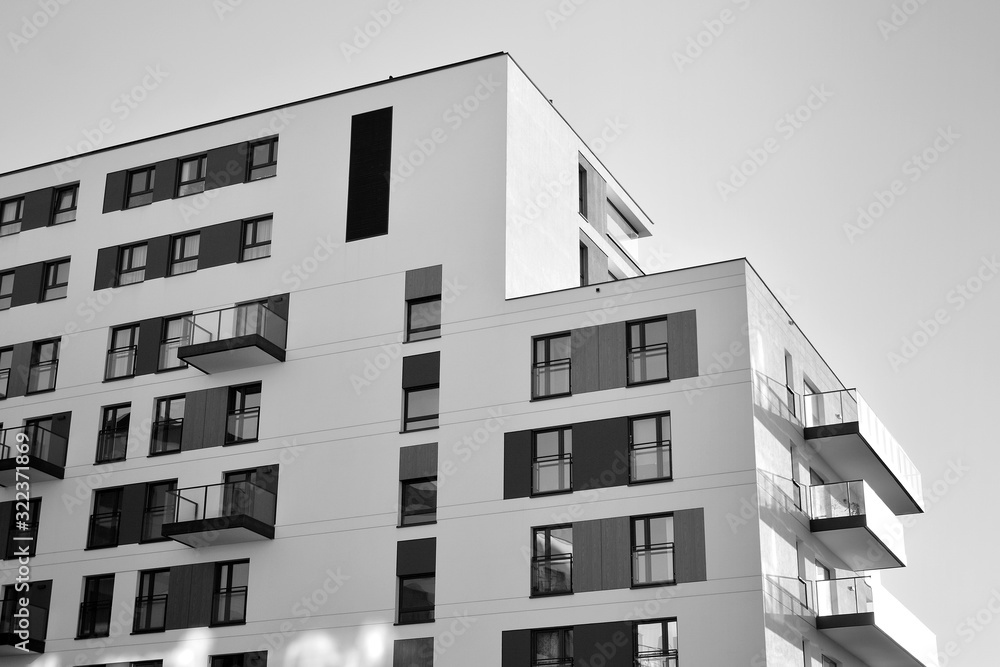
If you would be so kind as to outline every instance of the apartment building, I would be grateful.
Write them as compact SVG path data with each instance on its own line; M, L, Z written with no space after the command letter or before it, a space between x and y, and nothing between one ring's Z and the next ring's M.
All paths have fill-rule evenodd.
M496 54L0 175L0 546L3 550L0 655L11 666L276 667L313 666L842 666L937 665L935 637L879 584L878 572L907 564L901 515L922 513L920 473L857 390L841 382L745 259L668 271L638 252L657 227L507 54Z

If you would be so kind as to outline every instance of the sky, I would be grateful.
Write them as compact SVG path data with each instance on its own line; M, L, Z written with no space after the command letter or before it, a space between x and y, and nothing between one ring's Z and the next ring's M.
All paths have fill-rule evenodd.
M907 524L908 567L883 574L885 586L937 634L942 667L995 664L1000 642L1000 572L997 568L996 495L988 471L1000 466L993 416L999 394L990 381L1000 375L1000 224L986 194L1000 173L1000 42L996 37L1000 6L995 0L504 0L384 0L345 2L310 0L104 0L4 0L0 5L1 173L53 159L499 51L509 52L657 225L657 235L645 251L665 254L670 269L746 256L845 384L858 389L923 473L927 512Z

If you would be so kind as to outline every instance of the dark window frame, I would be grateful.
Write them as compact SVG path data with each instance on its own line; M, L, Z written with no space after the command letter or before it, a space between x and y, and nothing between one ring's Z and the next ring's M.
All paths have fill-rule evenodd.
M167 276L171 277L196 272L200 253L200 230L195 232L176 235L170 238L170 252ZM193 255L188 253L190 252L191 239L197 239L196 250ZM187 268L187 264L193 262L194 268Z
M175 355L178 349L190 343L191 334L190 327L186 324L191 316L191 313L163 318L157 360L157 372L167 372L187 368L188 364ZM170 336L170 325L178 322L180 323L181 333L176 336ZM176 364L167 364L171 357L177 360Z
M35 341L32 345L31 356L29 364L29 370L28 383L24 394L31 395L55 391L58 372L60 344L60 338ZM51 380L48 386L40 388L38 377L51 368ZM43 347L53 345L51 358L46 361L41 360Z
M209 656L209 667L265 667L267 662L266 657L266 651L262 652L250 653L238 653L214 655ZM259 657L263 653L264 657L263 661L256 662L252 663L248 662L248 657L255 655Z
M662 619L646 620L637 620L633 626L633 632L634 660L636 665L654 664L669 667L677 667L679 659L679 635L676 616ZM660 624L661 641L666 647L647 651L643 651L639 641L640 635L640 626L648 625L653 626ZM670 647L671 625L673 629L672 634L676 641L674 647ZM655 660L664 658L666 662L657 662L647 663L642 660Z
M574 557L572 523L534 527L532 532L531 587L531 597L537 597L573 594L573 563ZM559 540L552 533L557 530L568 530L570 551L560 553L553 550L553 539ZM568 570L568 575L562 585L554 584L552 575L561 572L565 574L564 570ZM539 554L539 537L542 537L543 549ZM543 577L543 572L550 576Z
M98 434L98 442L95 457L95 464L109 463L126 460L131 418L131 401L102 407L101 429ZM119 425L124 417L128 423L123 427ZM121 409L128 409L128 414L118 414ZM108 427L108 423L115 423L114 427ZM113 444L109 446L105 445L109 440ZM121 438L124 434L124 441L123 445ZM110 453L102 456L102 452Z
M242 625L246 623L246 616L249 586L249 559L240 559L216 563L212 596L212 611L210 623L210 627L234 625ZM246 574L247 584L242 586L234 585L235 575L235 567L246 564ZM238 598L242 593L242 611L237 613L233 605L234 598Z
M439 428L440 412L440 383L424 385L404 389L403 422L402 432L412 432ZM437 410L435 413L413 417L410 416L410 397L416 393L432 391L436 389L438 399ZM421 425L426 422L434 422L429 425Z
M572 427L567 425L550 428L534 430L531 434L531 496L543 496L573 492L573 474ZM560 477L565 476L566 487L549 490L539 490L539 464L556 463L560 468ZM538 452L538 436L558 432L558 453L539 457Z
M434 622L435 618L436 600L436 572L423 573L398 576L397 609L397 620L396 625L405 625ZM430 594L431 604L408 606L404 607L404 583L418 580L431 580L432 584ZM404 618L404 614L414 615L413 619L409 617Z
M163 542L171 539L162 535L159 530L153 530L157 524L162 530L162 525L169 522L173 518L170 514L170 510L173 506L171 502L171 493L177 492L177 479L146 483L141 530L139 543ZM156 490L160 487L166 487L162 505L154 505L156 494Z
M631 588L641 588L676 584L675 538L672 512L630 516L631 546L630 550ZM669 569L673 579L652 579L652 569L653 558L662 553L669 554L670 564ZM659 543L651 543L651 521L661 519L668 519L670 536L674 541ZM647 565L647 574L650 578L644 581L637 581L638 574L636 565L639 557L645 558ZM643 543L640 547L637 540L636 522L643 522Z
M184 413L186 409L186 394L180 394L171 396L159 397L154 400L154 409L153 422L151 431L149 456L158 456L181 452L181 439L183 435ZM158 440L173 445L173 439L168 437L176 429L176 446L154 449ZM178 417L172 416L174 404L182 400L180 412L182 416ZM164 439L158 435L162 429L169 435ZM161 406L165 406L165 416L161 417Z
M12 307L14 287L16 279L16 275L14 271L7 271L5 272L0 272L0 311L6 310ZM5 292L4 285L5 279L10 278L6 282L8 288Z
M13 362L13 347L0 348L0 387L2 387L2 391L0 391L0 400L6 399L9 389L9 379Z
M110 631L115 573L108 574L85 576L84 579L82 600L79 614L76 639L96 638L109 636ZM100 599L106 595L101 593L102 584L111 582L110 594L104 599Z
M118 547L120 541L122 506L124 491L124 487L111 487L111 488L94 489L92 507L89 521L86 550ZM107 518L107 525L101 528L113 534L113 538L98 542L98 532L94 528ZM114 502L110 505L115 509L98 513L96 509L104 504L98 502L105 496L112 498Z
M135 376L135 368L138 350L139 324L135 323L110 328L110 339L106 359L104 380L107 381L131 378ZM117 360L122 352L127 352L128 365L129 369L127 373L112 375L112 362ZM129 344L124 346L116 345L117 333L129 332Z
M158 575L165 575L166 587L169 591L170 567L140 571L137 587L138 594L135 599L132 634L139 634L161 632L166 630L166 609L168 602L168 592L160 593L155 592L159 587L157 580ZM162 604L162 618L158 623L154 623L154 615L158 604Z
M248 152L246 174L246 182L260 180L276 176L277 158L277 151L279 136L275 135L250 142L248 148ZM260 163L255 163L255 157L256 149L265 146L268 148L266 160Z
M131 209L152 204L153 202L156 171L155 165L154 165L134 169L127 171L125 193L124 209ZM139 190L133 190L133 185L138 176L145 176L145 184L143 189Z
M17 234L21 231L23 221L25 197L23 195L0 200L0 237ZM15 206L15 211L14 216L10 221L3 222L3 214L10 204ZM17 226L12 231L10 228Z
M67 297L69 278L70 257L44 263L42 291L40 297L40 302L45 302L62 299ZM66 267L66 274L64 282L60 282L59 277L60 271L62 267ZM51 292L60 290L62 291L54 295Z
M626 322L626 358L627 386L638 386L670 381L669 366L669 339L663 343L646 343L646 325L661 322L667 327L668 315L659 316L630 321ZM638 379L633 378L633 354L642 355L643 359L652 352L656 352L661 346L663 350L665 375L661 377ZM634 342L632 330L636 326L640 327L640 341ZM644 369L643 375L648 375L648 369Z
M421 340L427 340L441 337L442 296L439 294L426 297L411 299L406 301L406 342L413 342ZM420 306L430 303L437 303L438 305L436 312L437 322L426 326L414 327L413 324L414 306ZM433 308L430 313L435 314Z
M268 215L242 221L242 228L240 258L240 262L247 262L270 257L273 232L273 215ZM263 241L259 240L260 232L260 225L263 221L270 223L267 232L267 239ZM256 254L259 249L262 254Z
M582 164L578 164L578 209L580 214L584 219L589 221L588 214L588 169Z
M55 226L75 221L77 212L79 189L79 183L77 183L57 188L54 193L53 206L49 226ZM69 194L71 198L71 205L64 208L60 208L64 194ZM71 213L73 217L66 219L60 219L60 215L64 218Z
M436 523L437 507L437 476L413 478L400 481L401 486L399 527L404 527L420 525L426 525ZM433 482L433 498L429 498L426 492L416 490L412 496L408 496L407 490L417 484L428 484ZM409 509L408 497L413 497L425 501L426 508Z
M259 425L262 397L262 382L255 382L229 387L227 402L227 419L225 444L230 445L254 442L259 440ZM253 435L249 437L244 437L244 431L248 422L253 422ZM256 405L252 405L252 400L248 401L250 396L256 396Z
M531 667L573 667L574 659L573 626L559 627L531 630ZM553 657L540 657L538 639L545 634L551 635L556 634L558 647L557 656Z
M205 191L207 174L207 154L201 154L179 159L177 160L177 181L175 198L185 197L199 194ZM185 166L191 163L195 163L195 173L193 178L184 179L183 177Z
M531 396L532 400L538 400L562 397L572 395L572 335L570 331L556 333L532 337L532 379ZM560 392L540 392L539 379L542 375L542 370L545 369L546 384L551 386L553 373L560 371L564 365L567 376L566 381L566 391ZM553 358L552 343L557 340L565 338L569 356ZM543 343L544 359L539 358L539 343Z
M672 450L672 419L670 411L659 412L629 417L629 484L642 484L669 481L673 481L672 468L673 461ZM636 468L635 461L637 451L635 437L634 422L655 419L656 440L651 443L638 443L642 452L656 452L665 451L666 462L664 466L664 474L654 477L637 479L635 472ZM663 439L663 421L665 417L669 437ZM662 453L658 458L658 466L664 462Z
M115 286L117 287L140 283L145 281L145 272L147 267L148 257L148 242L139 243L126 245L119 248L115 274ZM139 248L145 249L145 255L141 266L136 263L135 254ZM138 279L132 279L132 275L138 275ZM130 276L127 281L122 279L126 276Z
M579 245L580 280L580 286L589 286L589 249L587 245L581 241Z

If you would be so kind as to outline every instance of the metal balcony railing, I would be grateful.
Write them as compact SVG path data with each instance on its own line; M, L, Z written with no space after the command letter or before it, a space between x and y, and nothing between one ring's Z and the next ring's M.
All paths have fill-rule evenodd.
M276 494L248 481L238 481L225 483L187 488L168 492L168 509L172 505L173 512L166 517L166 523L172 523L238 516L248 516L273 527L275 519Z
M40 426L27 425L0 430L0 460L10 459L20 455L32 456L61 467L65 466L67 447L68 443L66 438Z
M187 344L194 345L235 338L248 335L257 334L284 350L286 344L287 320L260 303L254 303L191 315L184 318L184 329L191 332Z

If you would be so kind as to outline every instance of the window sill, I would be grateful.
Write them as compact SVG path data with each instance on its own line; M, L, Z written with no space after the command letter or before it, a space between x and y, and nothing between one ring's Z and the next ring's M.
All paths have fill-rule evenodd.
M176 450L172 450L159 452L150 452L146 457L157 457L181 453L181 448Z
M53 388L31 391L26 391L24 396L32 396L37 395L54 392L57 389L54 386Z
M56 297L54 298L44 299L44 298L39 301L39 303L47 303L66 299L68 298L68 294L67 296Z
M120 545L116 544L97 546L89 546L85 547L85 551L93 551L112 548L116 548Z
M558 490L551 491L537 492L532 491L529 495L529 497L534 498L562 495L571 494L573 493L573 488Z
M421 523L399 524L398 523L397 528L411 528L423 526L429 526L437 524L437 520L432 520L434 521L429 521Z
M93 639L102 638L106 638L110 636L108 632L107 634L93 634L79 635L74 637L75 640Z
M667 377L668 378L659 378L650 380L640 381L627 381L626 387L634 387L655 384L669 382L671 378Z
M161 373L165 373L175 371L188 369L189 365L186 363L179 366L168 367L164 368L159 368L154 372L158 374Z
M660 582L638 583L634 583L629 587L632 589L643 589L655 587L670 586L676 585L677 581L658 581Z
M209 627L222 627L235 626L246 625L246 620L240 620L238 621L216 622L210 622Z
M108 460L101 460L95 461L93 465L105 465L124 461L128 460L124 457L116 459Z
M224 442L223 445L225 447L236 446L245 444L249 444L259 442L259 438L255 438L253 439L249 439L230 441Z
M439 426L428 426L430 427L417 428L413 428L399 431L400 434L408 433L412 433L424 431L434 430L440 428Z
M142 635L165 632L165 628L156 628L158 629L135 630L131 631L129 635Z
M402 626L417 625L434 623L437 619L432 619L428 620L416 621L396 622L392 625L396 627Z
M253 178L248 176L244 183L250 183L273 178L276 178L277 174L274 174L265 176L260 176Z
M108 378L104 378L103 382L112 382L121 380L132 379L136 378L134 373L132 374L123 376Z
M573 395L572 392L564 392L566 393L553 394L541 396L533 396L530 400L531 402L540 401L571 396Z
M672 475L668 477L656 478L645 479L641 480L629 480L628 485L631 486L639 486L648 484L665 482L669 482L673 481Z
M544 598L556 597L572 595L574 594L574 591L567 591L569 592L546 593L532 593L529 595L529 599Z

